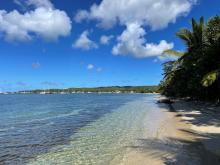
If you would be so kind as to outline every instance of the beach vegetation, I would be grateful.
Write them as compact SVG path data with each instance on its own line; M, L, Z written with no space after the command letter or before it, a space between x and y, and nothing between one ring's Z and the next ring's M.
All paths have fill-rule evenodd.
M167 54L178 57L178 59L176 60L169 61L163 64L164 77L160 84L160 89L162 93L167 96L178 97L190 97L195 99L216 100L220 100L220 16L210 17L206 24L202 16L198 22L193 18L191 21L191 29L183 28L179 30L176 34L177 37L182 40L185 45L185 51L183 52L172 50L167 50L162 53Z

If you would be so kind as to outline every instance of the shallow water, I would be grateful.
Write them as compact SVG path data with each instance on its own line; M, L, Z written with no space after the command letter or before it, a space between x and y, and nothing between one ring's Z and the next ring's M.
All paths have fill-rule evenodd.
M123 156L124 152L126 152L127 146L134 145L139 137L144 133L144 120L149 110L157 106L154 99L159 95L147 94L70 94L68 95L0 95L0 102L0 164L45 164L49 165L60 164L75 164L79 165L94 164L109 164L114 160L120 160Z

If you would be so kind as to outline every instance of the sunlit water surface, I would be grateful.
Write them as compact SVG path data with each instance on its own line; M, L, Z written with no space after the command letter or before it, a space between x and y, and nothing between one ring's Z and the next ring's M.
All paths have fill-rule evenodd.
M71 164L78 165L85 165L89 164L102 165L107 165L120 160L128 147L127 146L135 145L138 139L144 132L144 123L148 110L156 107L155 98L159 95L151 94L83 94L53 95L40 95L0 95L0 164L17 164L56 165L54 164L65 165Z

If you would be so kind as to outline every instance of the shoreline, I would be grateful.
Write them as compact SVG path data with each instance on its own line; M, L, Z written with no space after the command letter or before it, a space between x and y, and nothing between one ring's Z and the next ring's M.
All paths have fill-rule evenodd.
M69 94L159 94L161 93L153 92L73 92L69 93L67 92L63 93L62 92L58 93L0 93L0 95L49 95L64 94L68 95Z
M149 125L149 121L154 122L151 119L149 120L149 115L146 119L146 128L145 133L140 141L138 146L130 147L122 160L121 159L120 165L141 165L150 163L151 165L174 164L191 164L196 165L205 164L203 165L210 164L215 165L220 164L220 122L217 116L211 113L207 113L205 110L210 108L210 105L207 105L200 103L198 105L192 102L177 101L170 106L163 104L158 104L158 106L162 115L160 117L156 122L152 123L155 126ZM212 107L213 112L220 108L218 107ZM207 123L207 119L209 119L209 123Z

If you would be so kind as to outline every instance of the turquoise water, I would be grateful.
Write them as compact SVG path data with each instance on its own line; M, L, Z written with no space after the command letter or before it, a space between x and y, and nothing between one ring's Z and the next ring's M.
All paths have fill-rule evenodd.
M69 164L83 165L90 164L110 164L122 158L128 147L126 146L134 145L139 137L143 134L145 118L149 109L154 108L157 95L145 94L70 94L68 95L0 95L0 103L1 107L0 112L0 164L42 164L40 165Z

